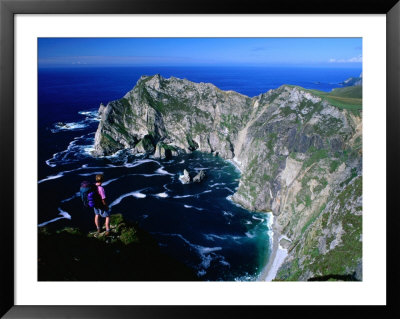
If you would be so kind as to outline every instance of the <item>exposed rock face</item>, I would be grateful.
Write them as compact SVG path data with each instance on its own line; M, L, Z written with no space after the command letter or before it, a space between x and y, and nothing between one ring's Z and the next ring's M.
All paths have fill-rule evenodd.
M253 98L230 91L221 91L212 84L196 83L175 78L165 79L158 75L141 77L134 88L121 99L100 107L101 119L95 138L95 155L106 155L126 147L137 153L147 153L159 157L196 150L217 154L226 159L233 159L240 166L242 173L238 188L232 199L250 210L261 211L272 211L275 216L274 229L289 238L288 255L276 278L283 280L303 280L330 275L351 275L355 273L360 278L361 261L362 169L362 129L361 110L351 111L333 106L327 101L302 88L285 85ZM190 176L186 170L184 177L190 182Z
M195 182L199 183L204 180L205 176L205 172L202 170L193 178L193 182Z
M362 72L359 77L351 77L344 81L340 83L341 85L346 86L361 86L362 84Z
M218 151L219 155L225 158L233 158L234 154L233 145L237 138L238 130L245 125L252 107L252 102L250 98L234 92L225 92L220 90L212 84L196 83L175 78L165 79L158 75L150 77L141 77L136 86L121 99L109 103L103 110L101 106L101 119L95 138L95 155L107 155L123 148L133 148L146 136L150 136L153 140L153 145L160 141L173 147L189 152L195 150L210 152Z
M183 184L188 184L192 181L191 180L189 173L185 168L184 170L183 175L179 176L179 178Z

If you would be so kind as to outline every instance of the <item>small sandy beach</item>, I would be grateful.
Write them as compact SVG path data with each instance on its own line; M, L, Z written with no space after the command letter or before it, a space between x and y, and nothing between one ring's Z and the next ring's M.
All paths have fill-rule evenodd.
M280 234L274 226L272 226L273 230L272 251L269 260L267 264L258 277L258 281L272 281L275 277L279 268L282 264L287 255L287 250L281 247L279 243L280 239Z

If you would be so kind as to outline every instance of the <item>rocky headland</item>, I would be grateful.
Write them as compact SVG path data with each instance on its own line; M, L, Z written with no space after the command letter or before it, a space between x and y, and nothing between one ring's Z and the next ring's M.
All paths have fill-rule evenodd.
M351 77L340 83L341 85L346 86L361 86L362 84L362 72L359 77Z
M142 76L134 88L121 99L100 105L99 112L101 119L95 137L94 156L108 155L122 149L129 149L133 154L144 153L159 158L167 158L183 152L202 151L235 161L242 173L238 189L231 199L249 210L273 213L275 238L285 237L280 243L287 249L287 255L274 280L324 280L342 278L362 279L362 113L361 86L338 89L328 93L286 85L252 98L232 91L223 91L209 83L196 83L172 77L167 80L158 74L153 76Z

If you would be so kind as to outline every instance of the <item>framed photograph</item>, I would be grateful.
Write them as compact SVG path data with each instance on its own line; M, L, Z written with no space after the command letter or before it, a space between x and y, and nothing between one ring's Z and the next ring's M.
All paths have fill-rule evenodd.
M5 247L1 261L1 314L7 317L122 317L147 318L251 315L260 312L306 315L310 306L348 316L373 311L385 318L399 312L394 300L393 253L396 249L393 183L396 178L399 88L399 24L400 6L395 0L382 3L360 1L315 3L311 2L241 7L210 3L195 5L177 1L13 1L1 1L1 165L2 239Z

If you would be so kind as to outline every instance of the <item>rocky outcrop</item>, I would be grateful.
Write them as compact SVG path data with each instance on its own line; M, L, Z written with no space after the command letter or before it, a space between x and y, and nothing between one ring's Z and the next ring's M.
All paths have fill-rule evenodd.
M123 148L135 149L144 138L151 137L154 149L150 148L143 148L149 153L154 152L157 143L162 142L175 150L178 149L187 152L197 150L205 152L216 152L224 158L233 158L234 154L233 146L240 128L245 125L252 107L252 99L235 92L220 90L212 84L196 83L175 78L165 79L158 75L148 77L141 77L134 88L121 99L108 103L105 108L101 107L101 120L95 136L95 146L94 155L99 156L111 154Z
M191 180L189 173L185 168L183 174L184 175L179 176L180 181L184 184L188 184L192 181Z
M212 153L235 161L242 171L238 189L231 199L252 211L272 211L275 216L274 229L287 237L289 254L277 277L282 280L305 280L331 275L349 275L361 268L362 162L362 111L359 106L345 108L332 105L329 99L303 88L285 85L252 98L230 91L221 91L212 84L196 83L172 77L168 79L157 75L141 77L134 88L121 99L107 104L101 111L101 119L95 138L95 156L107 155L126 147L137 153L148 153L160 158L167 157L167 150L174 152L191 152L195 150Z
M362 84L362 72L359 77L351 77L344 81L340 83L341 85L346 86L361 86Z
M202 170L193 178L193 182L198 183L199 183L203 181L205 177L205 173L204 170Z

